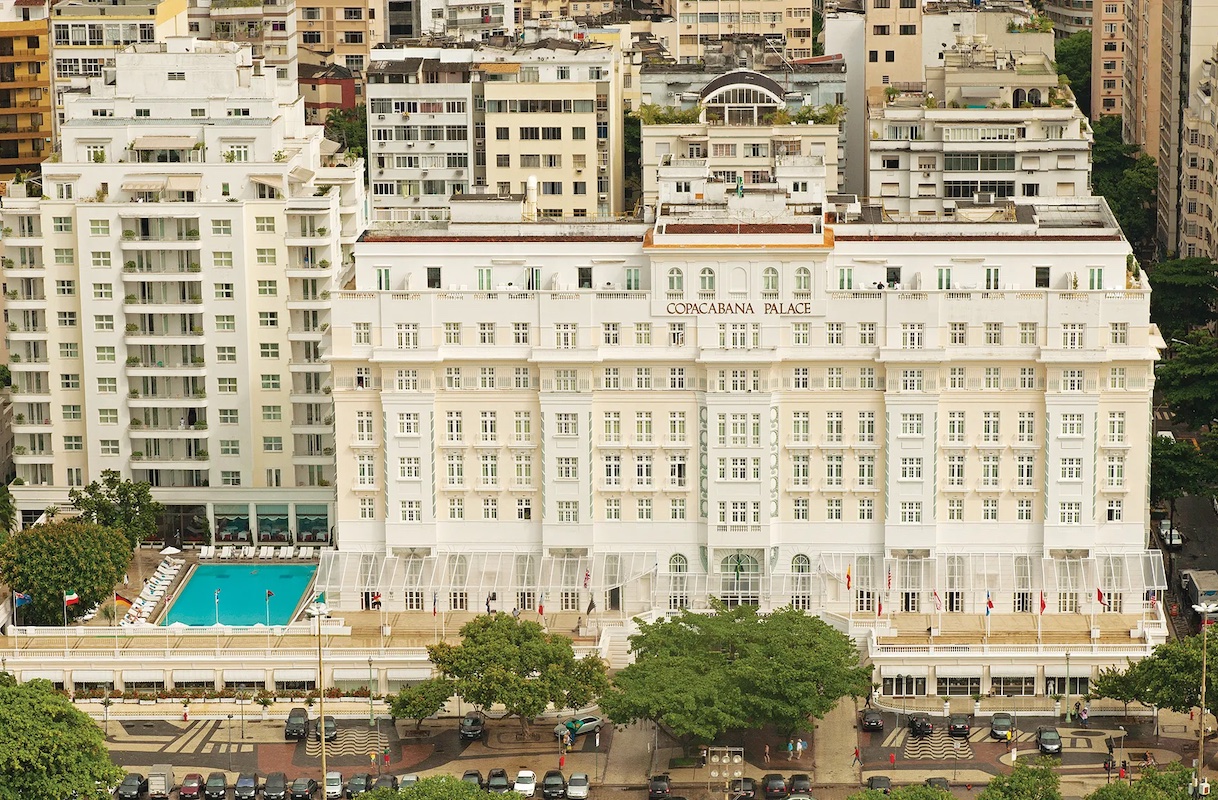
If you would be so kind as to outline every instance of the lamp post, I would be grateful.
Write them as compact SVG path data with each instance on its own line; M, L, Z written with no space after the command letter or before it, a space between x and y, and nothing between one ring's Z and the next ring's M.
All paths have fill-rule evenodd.
M319 712L320 716L318 725L319 739L321 744L320 753L321 761L322 781L324 785L327 769L327 753L326 748L324 700L325 696L322 628L322 620L329 616L329 609L323 602L315 602L308 608L306 613L316 621L317 628L318 688Z
M228 768L231 773L232 770L232 748L231 731L232 733L231 723L233 716L231 713L227 715L227 723L226 727L227 733Z
M1198 761L1196 780L1199 788L1203 778L1204 762L1204 746L1206 703L1208 623L1208 615L1218 612L1218 603L1195 604L1192 609L1201 615L1201 630L1203 655L1200 694Z
M374 691L373 680L373 659L370 655L368 659L369 673L369 682L368 686L369 696L369 724L370 728L375 727L376 723L375 720L373 700Z

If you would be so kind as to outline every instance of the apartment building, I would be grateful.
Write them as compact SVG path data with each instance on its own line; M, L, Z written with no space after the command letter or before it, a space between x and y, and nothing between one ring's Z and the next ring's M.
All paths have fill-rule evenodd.
M1065 37L1084 30L1092 30L1094 26L1094 0L1045 0L1042 5L1043 11L1052 22L1055 33L1058 37Z
M571 40L544 40L533 44L501 46L469 42L380 50L367 75L373 216L388 222L446 218L452 196L470 193L522 194L531 178L538 181L541 201L537 212L546 217L603 217L621 212L623 163L620 147L622 124L620 65L611 46Z
M1213 258L1218 254L1218 226L1215 222L1215 180L1213 166L1218 150L1214 147L1218 137L1218 105L1214 97L1218 82L1214 64L1218 61L1218 43L1202 62L1200 76L1183 116L1181 140L1183 149L1180 158L1180 197L1177 251L1181 257L1199 256Z
M1125 67L1126 55L1129 45L1126 28L1127 22L1126 0L1102 0L1095 7L1093 13L1091 83L1091 108L1086 111L1093 120L1106 115L1121 115L1123 110Z
M957 208L980 193L995 198L1090 195L1091 129L1068 87L1060 86L1052 62L1041 53L1022 55L995 51L991 46L963 45L947 54L945 67L927 69L926 91L872 90L868 99L868 157L867 193L887 210L934 215Z
M893 215L818 191L809 199L780 192L738 192L703 163L672 162L660 168L660 203L654 223L526 223L534 197L462 201L444 225L407 231L373 228L357 243L355 287L334 294L332 339L341 551L325 558L323 588L332 606L356 608L374 592L389 610L428 613L482 607L579 614L592 602L605 622L708 605L708 597L769 608L790 605L830 617L871 645L898 640L900 653L870 648L881 668L912 664L923 680L910 694L935 694L936 679L968 679L942 694L966 694L990 663L1021 662L1021 694L1040 694L1062 675L1063 650L1037 647L1037 610L1063 641L1092 642L1093 628L1118 651L1140 653L1167 634L1157 596L1166 579L1145 546L1147 468L1153 363L1163 340L1149 320L1149 292L1103 199L1037 199L976 204L953 220ZM1021 628L1022 650L959 648L958 675L926 673L937 657L924 630L958 644L980 641L979 622L991 602L995 625ZM692 200L681 185L699 167L703 195ZM1092 669L1076 660L1074 680Z
M1163 4L1157 0L1123 0L1126 14L1122 108L1123 138L1125 142L1140 146L1143 152L1155 157L1159 154L1162 112L1161 92L1162 88Z
M18 170L26 174L37 171L39 164L51 150L54 116L52 106L48 9L48 0L6 0L0 3L0 180L10 180Z
M515 35L519 29L519 6L512 0L437 0L417 0L420 27L417 35L424 36L450 37L470 41L482 41L494 36Z
M362 87L363 77L372 47L384 41L384 14L378 20L376 7L360 5L352 6L341 0L306 0L309 5L298 6L296 24L299 36L298 48L326 54L331 63L344 67L356 75L357 85Z
M61 160L44 163L41 189L28 192L29 183L9 185L2 213L7 235L3 266L7 348L12 361L17 507L34 516L109 469L148 483L168 510L165 535L173 542L197 541L209 533L238 542L329 541L334 448L328 365L322 360L330 288L341 284L353 243L364 225L363 163L339 153L318 127L306 127L294 82L283 81L244 45L174 37L161 44L136 44L117 54L114 82L99 78L66 98Z
M870 87L900 83L907 75L916 81L921 70L917 68L922 58L922 0L868 0L865 13L866 21L864 46L866 54L865 87Z
M680 64L695 64L701 60L705 43L739 35L763 36L773 51L789 61L811 57L821 52L814 36L814 4L798 0L761 0L745 8L740 3L694 0L665 0L662 11L677 21L678 36L668 42L670 55ZM899 0L903 3L913 0Z
M305 48L299 51L298 72L299 91L304 101L305 123L323 125L330 112L339 109L352 109L363 105L363 99L357 95L357 74L346 67L334 62L335 54L321 54ZM362 141L357 146L365 146Z
M188 16L190 35L218 41L229 41L250 46L254 57L263 60L267 67L274 69L280 79L297 83L298 20L296 0L191 0ZM321 7L311 6L317 11Z

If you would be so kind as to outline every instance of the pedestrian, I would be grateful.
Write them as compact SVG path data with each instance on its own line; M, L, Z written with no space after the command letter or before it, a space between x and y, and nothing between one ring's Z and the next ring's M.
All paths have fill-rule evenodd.
M802 760L803 753L806 751L807 745L806 741L801 738L797 740L797 760Z
M770 763L770 746L767 742L764 747L764 751L763 758L764 764L768 766Z
M792 761L794 757L794 738L788 740L786 747L787 755L787 760Z
M1077 718L1080 714L1081 706L1081 702L1075 702L1073 709L1074 713L1074 717Z
M861 762L859 746L854 748L852 766L856 764L861 766Z
M519 619L520 613L520 611L518 607L514 607L512 611L512 615L514 619Z
M1008 728L1005 735L1005 743L1007 751L1009 752L1012 739L1012 729Z
M1081 724L1083 728L1089 728L1089 712L1088 707L1083 707L1080 712L1079 717Z

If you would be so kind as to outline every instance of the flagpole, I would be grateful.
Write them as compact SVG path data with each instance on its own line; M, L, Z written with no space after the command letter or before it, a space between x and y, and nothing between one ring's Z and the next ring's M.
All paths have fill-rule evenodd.
M265 600L266 625L267 627L267 650L269 655L271 648L271 632L269 606L270 598L272 594L270 590L267 590Z
M64 651L65 659L68 655L69 646L68 633L68 626L66 610L67 610L67 596L66 592L61 592L61 598L64 627Z

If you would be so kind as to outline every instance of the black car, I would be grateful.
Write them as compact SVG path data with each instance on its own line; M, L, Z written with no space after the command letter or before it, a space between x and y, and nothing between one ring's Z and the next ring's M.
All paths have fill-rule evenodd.
M378 777L370 788L370 790L383 789L397 790L400 785L396 776L388 775L383 775Z
M669 775L665 773L666 774L654 775L650 778L648 786L648 800L667 800L671 795L671 780Z
M352 798L371 790L373 778L369 773L358 773L353 775L348 779L346 787L346 797Z
M757 784L755 779L751 777L742 777L731 781L729 794L736 798L746 798L749 800L757 796Z
M212 772L207 777L204 788L204 796L205 800L226 800L227 794L227 775L223 772Z
M128 773L124 778L120 784L117 791L117 796L119 800L139 800L148 789L148 781L144 776L138 773Z
M482 773L478 770L466 770L460 779L464 782L470 783L479 788L483 788L484 784Z
M470 712L463 717L459 724L459 734L461 740L478 740L484 737L486 730L484 717L478 713Z
M999 712L992 715L991 720L990 733L990 737L999 740L1005 740L1009 732L1013 732L1015 727L1013 718L1009 713Z
M933 777L926 779L925 784L928 787L940 789L946 792L950 792L950 785L948 779L941 777Z
M956 738L968 738L971 731L971 724L968 716L956 714L950 717L948 723L948 736Z
M867 782L867 789L872 790L879 791L886 795L891 793L891 779L886 776L870 776Z
M1060 755L1062 751L1062 740L1060 735L1055 727L1039 727L1036 733L1036 740L1038 748L1041 753L1055 755Z
M930 736L933 731L933 725L928 714L921 712L910 715L908 724L911 734L916 737Z
M542 797L546 800L558 800L565 798L567 786L565 777L560 770L549 770L545 774L541 783L541 787Z
M868 731L882 731L884 728L884 722L883 715L878 711L874 709L867 709L862 712L860 720L860 725L863 730Z
M318 791L318 785L317 781L311 778L303 777L299 777L292 782L289 792L289 800L314 800Z
M789 794L810 794L812 789L810 776L806 774L793 774L790 779L788 785Z
M324 729L325 740L329 742L337 740L337 729L335 719L331 716L327 715L326 717L318 719L314 729L314 738L320 740Z
M285 726L284 733L285 740L298 740L306 738L309 728L309 717L308 710L303 707L295 707L290 710Z
M286 800L287 788L287 782L286 775L282 772L273 772L268 775L263 786L263 796L264 800Z
M776 773L771 773L762 777L762 791L766 800L777 800L788 797L789 791L785 777Z
M514 784L508 776L506 770L501 768L493 768L488 773L486 784L486 791L493 794L504 794L513 790Z
M234 786L234 796L235 800L253 800L256 796L258 785L257 775L254 773L240 773Z

